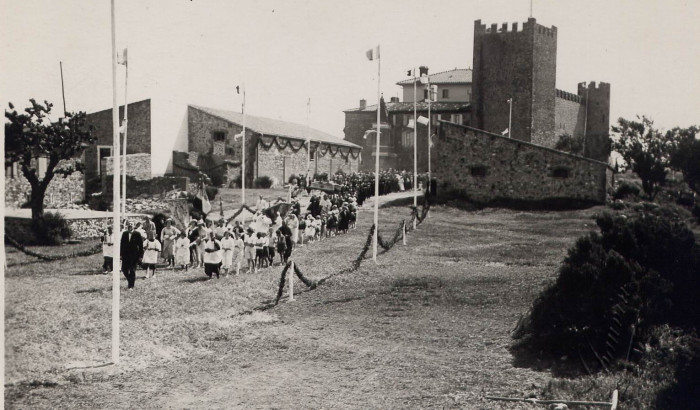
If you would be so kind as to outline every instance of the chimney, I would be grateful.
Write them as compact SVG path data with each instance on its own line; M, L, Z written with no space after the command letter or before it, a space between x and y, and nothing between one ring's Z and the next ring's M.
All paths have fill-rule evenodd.
M366 101L365 99L361 99L360 102L359 110L360 108L360 110L364 110L366 107Z
M427 75L428 75L428 67L426 66L420 66L419 69L420 76Z
M399 98L394 96L395 97L391 97L390 100L391 103L397 103L399 102Z

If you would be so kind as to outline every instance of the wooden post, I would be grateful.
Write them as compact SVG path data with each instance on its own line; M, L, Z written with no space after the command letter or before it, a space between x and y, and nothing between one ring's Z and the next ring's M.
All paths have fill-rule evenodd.
M290 264L290 268L288 273L289 283L289 302L294 301L294 290L293 286L294 280L293 282L294 274L294 263L293 260Z
M406 226L405 219L402 224L402 235L403 245L406 245Z

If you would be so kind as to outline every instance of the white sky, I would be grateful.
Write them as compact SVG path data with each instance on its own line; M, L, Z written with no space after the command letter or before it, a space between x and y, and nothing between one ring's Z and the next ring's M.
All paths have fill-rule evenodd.
M530 5L529 0L449 0L433 1L325 0L247 1L221 0L117 0L117 48L129 47L129 96L131 102L166 93L180 101L219 109L240 110L241 98L234 93L236 84L246 83L248 114L306 123L306 99L311 97L311 126L343 138L344 109L357 107L361 98L376 103L376 62L367 61L365 51L381 43L382 67L382 90L386 98L399 95L398 81L403 80L407 69L426 64L432 72L472 66L473 21L480 18L484 24L527 21ZM540 24L558 26L557 88L575 93L578 81L611 82L611 119L644 114L652 117L661 128L700 124L700 1L603 0L534 0L534 15ZM20 1L0 0L2 20L0 31L0 93L5 108L8 100L23 108L30 97L54 102L57 116L62 106L59 61L63 61L67 108L89 112L112 107L110 0L24 0ZM119 69L120 105L123 101L123 66Z

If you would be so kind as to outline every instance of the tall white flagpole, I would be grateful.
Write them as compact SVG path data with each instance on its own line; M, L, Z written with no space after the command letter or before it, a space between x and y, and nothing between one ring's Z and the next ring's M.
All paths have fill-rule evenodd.
M511 138L512 138L512 113L513 97L509 98L507 102L509 103L509 118L508 133L508 137Z
M414 171L413 186L414 208L418 209L417 208L417 130L418 126L417 119L417 84L418 80L416 74L416 70L415 66L413 70L414 90L414 154ZM417 226L416 219L418 218L413 218L413 229L415 230Z
M246 94L245 83L243 86L243 102L242 107L243 119L242 142L242 166L241 189L241 204L245 206L245 190L246 168L246 152L245 148L246 132Z
M125 69L125 100L123 122L123 128L124 126L123 135L124 133L123 142L123 162L122 185L123 194L122 209L122 215L126 216L126 195L127 157L127 141L128 119L128 96L127 98L128 90L128 64L127 57L126 53L127 49L125 49L124 61Z
M431 111L432 91L430 81L428 76L428 128L428 134L427 132L428 138L428 189L431 196L433 192L429 190L432 188L431 169L431 159L432 137Z
M378 74L377 78L378 90L378 94L376 134L376 150L375 173L375 187L374 210L374 224L375 228L373 236L373 261L377 261L378 230L379 229L378 225L379 193L379 167L380 145L380 140L381 104L380 79L380 68L381 66L380 49L379 45L377 46L378 54L377 58L378 64Z
M111 0L111 28L112 50L112 71L113 93L113 196L113 234L114 236L113 245L112 310L112 363L119 364L119 336L120 325L119 321L120 301L120 265L121 267L120 254L121 231L120 222L120 182L119 178L120 174L120 157L119 112L117 98L117 61L116 38L115 13L115 0Z
M306 141L307 149L307 186L311 183L310 169L311 149L310 142L311 144L310 131L310 96L307 102L307 131L306 129L307 135Z

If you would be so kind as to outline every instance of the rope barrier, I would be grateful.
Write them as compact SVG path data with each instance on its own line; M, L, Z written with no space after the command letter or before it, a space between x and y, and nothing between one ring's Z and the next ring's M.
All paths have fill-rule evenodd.
M360 268L360 266L371 246L376 226L374 223L371 227L365 243L362 250L356 259L352 262L351 266L340 271L338 274L350 273ZM407 227L405 218L400 223L391 240L387 242L377 233L378 244L386 251L390 250L403 236L404 230L408 231L408 225ZM324 282L326 278L316 281L312 281L305 277L299 268L297 262L294 265L294 272L305 285L311 289L315 289L320 284ZM414 218L417 218L417 224L423 223L428 213L431 204L426 200L423 205L423 208L419 217L416 207L412 207L412 213L411 226ZM281 274L275 305L277 305L283 294L286 281L287 272L292 262L288 262L285 266Z
M22 252L26 254L40 259L46 261L56 261L71 258L89 256L94 255L102 251L102 245L100 244L96 245L92 248L83 251L75 252L65 255L47 255L32 251L28 249L6 233L5 234L5 238L10 245Z

